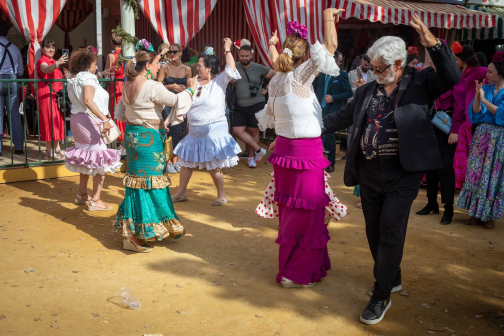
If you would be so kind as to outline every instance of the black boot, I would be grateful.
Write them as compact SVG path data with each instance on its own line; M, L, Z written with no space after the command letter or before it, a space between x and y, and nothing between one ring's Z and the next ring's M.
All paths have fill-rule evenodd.
M452 222L452 218L454 213L453 206L452 204L445 204L444 209L445 207L445 210L440 223L443 225L447 225L451 223Z
M439 214L439 206L437 202L435 203L433 203L429 202L423 209L415 213L418 215L427 215L432 212L434 214Z

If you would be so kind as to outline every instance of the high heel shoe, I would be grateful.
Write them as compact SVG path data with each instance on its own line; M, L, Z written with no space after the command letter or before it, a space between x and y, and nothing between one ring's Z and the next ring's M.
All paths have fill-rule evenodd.
M123 249L132 251L140 253L148 253L152 251L152 247L148 246L145 246L137 245L129 238L123 240Z
M431 213L431 212L434 214L439 214L439 207L438 203L432 204L433 203L428 203L423 209L415 213L418 215L427 215Z
M74 202L74 204L78 205L82 204L86 204L88 200L87 193L82 195L79 193L78 193ZM86 199L82 198L85 196L86 196Z
M92 199L88 201L88 211L106 211L114 209L112 205L105 205L106 207L104 208L96 206L95 202L96 203L101 200L94 200Z

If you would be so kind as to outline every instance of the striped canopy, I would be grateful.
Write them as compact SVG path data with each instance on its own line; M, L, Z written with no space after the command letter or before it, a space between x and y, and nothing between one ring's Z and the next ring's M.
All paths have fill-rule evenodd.
M346 19L352 17L362 20L368 20L372 22L377 22L407 25L415 13L419 15L420 19L430 28L444 28L448 29L455 28L459 29L466 28L474 28L493 27L496 23L498 17L486 13L470 10L460 6L446 4L409 2L392 0L331 0L332 3L331 7L339 8L347 10L340 17Z
M501 39L504 38L504 8L496 7L479 6L473 5L469 5L468 8L474 10L492 14L497 16L497 23L494 27L490 28L485 28L479 29L475 28L469 29L464 29L462 33L462 41L469 40Z

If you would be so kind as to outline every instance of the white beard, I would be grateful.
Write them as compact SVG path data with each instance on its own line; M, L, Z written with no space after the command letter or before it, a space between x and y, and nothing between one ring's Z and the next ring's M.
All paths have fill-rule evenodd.
M377 75L376 77L376 81L380 84L384 85L393 83L395 78L396 71L395 73L395 71L391 66L390 70L386 76L381 76Z

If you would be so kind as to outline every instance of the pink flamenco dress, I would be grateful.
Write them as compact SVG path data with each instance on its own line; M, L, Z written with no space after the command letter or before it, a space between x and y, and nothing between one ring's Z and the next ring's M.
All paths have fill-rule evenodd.
M93 86L95 90L93 101L102 113L106 116L110 116L108 109L109 99L109 95L106 90L101 87L96 76L87 71L79 72L73 79L70 74L67 79L68 87L68 92L72 105L70 125L75 142L75 146L68 148L65 154L65 167L70 171L93 176L117 172L121 166L119 150L109 149L102 139L97 119L87 114L87 108L84 102L83 90L85 86Z
M256 114L260 129L275 128L277 136L274 151L267 161L272 164L274 172L273 178L264 195L263 203L257 209L258 215L270 218L279 217L279 232L276 242L279 246L279 270L276 281L284 287L312 286L316 282L320 282L331 268L327 245L330 238L326 225L328 221L326 211L335 213L334 218L342 218L346 213L346 207L339 202L328 188L324 169L331 164L323 155L323 147L321 138L322 116L322 109L313 91L311 85L316 75L321 72L335 76L339 75L339 69L330 53L317 41L310 49L311 58L292 71L285 73L279 72L270 82L270 95L266 108Z
M453 162L456 177L455 184L456 189L462 189L465 181L472 137L472 124L467 116L467 110L473 99L475 94L475 80L482 81L486 78L487 67L468 67L462 73L462 77L459 83L453 87L452 91L453 97L453 116L459 116L460 122L455 124L452 128L453 133L458 133L458 142ZM458 129L455 128L460 125Z

